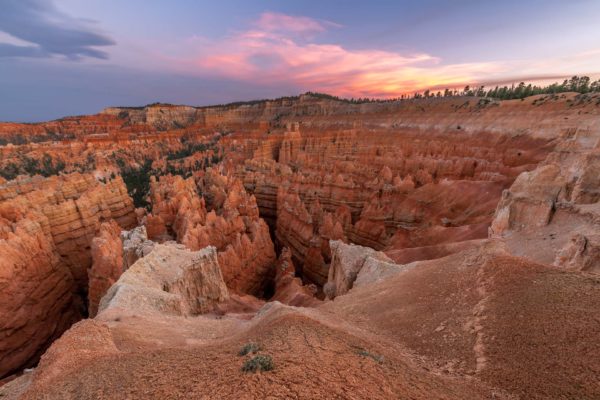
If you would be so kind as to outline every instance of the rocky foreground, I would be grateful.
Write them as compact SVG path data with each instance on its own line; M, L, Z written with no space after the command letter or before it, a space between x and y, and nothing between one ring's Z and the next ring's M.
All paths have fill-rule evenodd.
M540 399L600 397L600 184L600 96L566 94L499 102L475 98L430 99L356 105L308 96L239 106L203 108L158 105L136 109L107 109L104 113L34 125L0 124L0 136L22 138L1 148L0 164L25 174L32 164L55 168L64 159L59 175L21 177L1 182L0 195L0 375L9 377L0 388L1 398L207 398Z

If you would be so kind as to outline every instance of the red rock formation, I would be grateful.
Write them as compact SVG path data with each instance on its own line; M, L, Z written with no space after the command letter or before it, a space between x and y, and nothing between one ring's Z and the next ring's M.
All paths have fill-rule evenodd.
M49 344L85 312L85 297L87 290L87 273L92 261L90 244L103 221L115 220L124 227L129 227L136 222L131 200L127 195L122 179L118 178L105 184L99 182L89 175L73 174L45 179L40 177L26 178L7 182L0 186L0 251L1 256L0 301L3 315L11 316L0 321L0 351L3 361L0 368L0 376L34 362Z
M159 104L140 108L111 108L96 116L70 118L40 125L7 124L0 129L6 137L20 133L29 139L44 132L62 132L74 136L57 143L49 141L2 148L1 166L20 162L22 154L42 162L46 152L67 162L67 168L96 167L100 176L118 172L117 163L139 168L146 159L169 159L151 164L156 171L176 170L188 173L206 167L208 158L225 156L223 168L242 178L246 189L256 196L261 215L274 231L278 217L277 192L282 185L288 193L297 193L307 212L316 198L325 213L336 215L341 205L350 212L350 221L341 221L344 233L330 237L316 229L323 238L320 251L318 241L292 230L307 221L284 222L292 236L279 235L280 244L290 247L299 269L308 271L311 280L323 284L328 260L327 240L340 238L363 245L395 252L408 248L414 249L401 253L403 262L448 252L451 236L457 241L483 238L493 212L493 202L499 190L507 188L520 172L531 169L544 158L561 132L578 126L594 126L595 102L576 100L573 94L483 104L474 98L431 99L357 105L306 95L295 98L237 106L199 108ZM150 236L167 238L170 232L159 230L170 224L148 217L147 225ZM456 202L447 207L440 201L422 205L443 190ZM431 227L435 234L445 227L444 242L424 241ZM209 148L186 157L185 145L211 144ZM234 135L213 135L215 130L225 131L240 130ZM464 192L466 201L455 201ZM323 222L332 219L323 213ZM593 174L584 179L594 180ZM471 206L479 207L471 213Z
M120 237L121 228L115 221L109 221L102 224L98 235L92 240L91 247L92 265L88 273L89 284L88 299L88 309L90 317L94 317L97 312L99 302L102 297L111 286L116 282L123 272L123 244Z
M275 261L275 254L266 223L259 216L255 198L247 194L239 180L221 175L209 169L198 186L192 178L184 179L179 176L163 176L158 181L152 180L151 187L152 213L147 219L149 232L171 232L178 241L194 251L210 245L215 246L226 283L231 290L239 292L256 294L264 290L265 281L273 272L272 268ZM198 194L199 189L202 193L202 199Z
M275 286L275 294L269 301L278 301L282 303L294 306L315 306L320 303L316 298L317 288L314 284L308 285L303 285L302 280L296 276L296 272L289 249L283 248L276 265Z
M600 392L595 373L599 368L597 278L599 220L598 103L573 103L571 94L534 103L531 99L483 104L473 97L354 105L309 96L231 107L194 108L159 105L138 109L108 109L101 118L124 123L114 137L128 133L176 141L182 130L234 128L238 133L219 138L213 154L226 157L218 169L194 173L191 179L168 176L152 182L153 212L145 219L150 236L162 240L173 238L184 244L157 244L147 256L134 244L122 257L136 262L102 298L99 317L79 324L54 345L37 369L0 389L2 396L16 388L27 398L70 396L115 398L126 388L132 397L144 397L149 392L176 396L238 398L240 386L249 397L340 398L351 392L362 398L596 398ZM1 203L2 233L11 239L4 250L17 265L39 264L68 281L71 264L85 255L54 243L61 230L43 219L61 219L47 209L73 198L50 195L51 199L37 198L44 210ZM231 359L248 342L260 343L262 354L274 355L276 371L249 379ZM273 300L315 308L288 307L274 301L266 304L244 293L255 293L272 277L276 286ZM164 157L158 139L146 147L131 139L122 143L133 144L126 164L136 164L135 148ZM317 302L296 274L311 282L329 281L322 290L334 301ZM188 176L198 157L193 155L180 162L156 161L160 168L180 168ZM274 249L258 210L274 231L278 246L287 247L273 270ZM13 291L28 291L24 279L10 277ZM0 271L23 275L29 269L0 264ZM69 311L74 303L62 295L58 301ZM109 149L111 144L89 140L98 148ZM225 281L236 292L227 299ZM209 360L213 369L197 363L197 359ZM85 227L97 224L87 213ZM190 251L211 244L217 248ZM484 239L489 224L492 239ZM66 206L61 215L73 214ZM90 201L75 205L89 208Z
M469 132L463 129L449 133L447 128L429 131L399 126L371 129L358 124L352 129L327 129L299 126L280 136L281 144L270 161L267 152L261 150L257 159L248 162L236 172L243 176L246 188L256 195L261 213L275 229L277 240L283 246L289 247L304 277L321 285L326 281L330 252L328 245L329 239L341 239L397 254L404 263L447 253L452 250L451 242L485 238L500 193L523 170L533 168L551 148L546 138L525 137L511 138L501 131ZM469 116L474 121L485 116ZM410 252L397 252L412 247Z
M71 271L61 260L51 236L47 217L39 212L13 202L1 202L0 207L0 288L0 341L0 377L24 367L33 365L51 342L58 337L76 321L81 318L82 310L81 300L75 293L76 285Z

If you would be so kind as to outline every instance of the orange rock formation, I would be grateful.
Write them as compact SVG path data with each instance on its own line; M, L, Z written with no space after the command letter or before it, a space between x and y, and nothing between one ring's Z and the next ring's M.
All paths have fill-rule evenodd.
M38 367L0 388L5 398L33 399L47 397L113 398L118 397L318 398L429 399L597 398L600 394L596 371L600 370L598 271L600 259L600 96L567 94L506 101L483 101L473 97L353 104L308 95L245 105L203 108L161 105L138 108L111 108L98 115L29 126L2 125L0 138L21 134L26 143L2 145L0 165L21 161L14 153L36 155L53 150L56 157L71 154L85 141L86 155L93 155L98 178L111 177L106 171L124 172L115 160L134 170L155 156L148 174L126 179L131 195L147 188L150 208L135 212L120 177L103 183L86 174L0 182L0 279L2 315L14 315L0 329L1 376L33 363L50 343L82 315L86 299L97 316L75 324L44 354ZM249 376L240 367L254 355L237 355L247 343L259 344L258 354L272 356L275 370ZM42 141L58 126L62 143ZM121 233L134 225L138 216L143 226ZM83 294L89 278L89 300Z
M115 221L123 227L132 227L136 221L131 200L128 196L122 179L118 177L104 184L97 181L90 175L74 174L44 179L40 177L24 178L4 183L0 188L0 235L1 273L0 286L2 315L11 317L2 319L0 328L3 334L0 338L0 348L3 361L0 368L0 376L35 361L51 341L57 337L84 313L88 278L88 268L92 265L91 242L103 221Z
M241 293L259 294L265 290L265 282L272 273L276 256L266 223L260 218L255 198L247 193L238 179L221 175L214 170L208 170L197 185L193 178L184 179L179 176L163 176L151 182L151 192L152 214L147 216L146 223L150 238L158 239L171 235L191 250L198 250L210 245L217 248L219 261L225 281L231 290ZM204 197L198 195L199 190Z

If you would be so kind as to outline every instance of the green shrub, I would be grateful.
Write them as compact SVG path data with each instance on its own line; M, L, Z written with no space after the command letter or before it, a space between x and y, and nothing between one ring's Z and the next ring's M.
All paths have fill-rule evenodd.
M381 355L377 355L379 354L372 353L364 349L359 349L357 352L357 354L363 357L367 357L372 359L377 362L381 364L384 360L384 357Z
M252 358L245 361L242 367L242 371L245 372L270 371L274 369L274 364L271 356L267 355L257 355Z
M244 356L251 353L253 354L258 352L259 350L260 352L260 346L256 343L248 343L242 347L238 353L239 356Z

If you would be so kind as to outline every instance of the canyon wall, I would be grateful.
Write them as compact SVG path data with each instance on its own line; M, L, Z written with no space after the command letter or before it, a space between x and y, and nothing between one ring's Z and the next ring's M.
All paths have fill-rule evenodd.
M461 97L355 104L310 95L238 105L203 107L158 105L136 108L111 108L94 116L71 117L40 124L0 124L0 168L10 180L0 179L1 252L10 255L2 260L3 315L12 315L2 328L1 348L8 360L1 375L33 363L45 346L88 310L93 314L103 293L137 258L123 249L124 241L117 230L133 228L142 219L149 238L159 243L174 240L195 251L210 245L216 247L216 255L231 297L253 295L300 304L313 303L314 295L322 299L334 263L331 240L372 248L398 264L434 259L478 247L490 235L504 240L514 254L528 254L534 261L574 270L595 271L598 257L597 216L597 136L600 108L598 96L567 93L507 101ZM535 226L541 236L534 240L529 232ZM49 178L15 176L42 173Z
M235 169L249 191L255 194L262 215L271 225L280 244L288 247L307 280L323 285L327 279L327 266L330 260L329 240L343 240L386 251L397 261L407 262L444 255L450 252L449 243L485 238L498 200L503 189L507 188L520 172L534 168L553 147L552 140L484 132L470 133L460 132L444 133L385 129L370 132L354 129L328 133L306 130L301 127L281 135L277 160L261 154Z
M88 268L92 265L91 243L103 221L111 221L123 228L135 226L136 220L131 200L128 196L122 179L118 177L105 184L97 181L91 175L73 174L44 179L40 177L23 178L0 185L0 248L1 260L0 289L2 318L0 329L0 355L3 361L0 370L0 377L24 365L31 365L52 341L77 320L86 314L86 298L88 287Z

